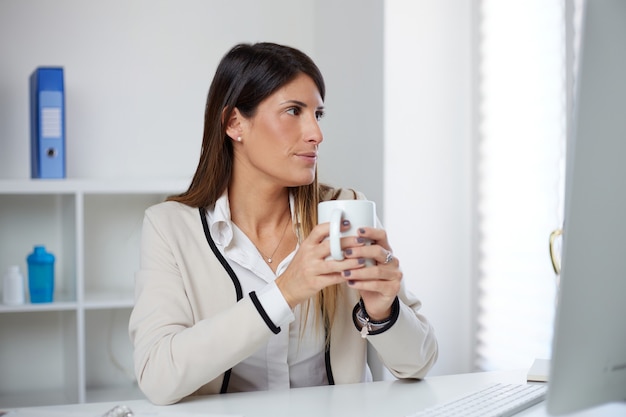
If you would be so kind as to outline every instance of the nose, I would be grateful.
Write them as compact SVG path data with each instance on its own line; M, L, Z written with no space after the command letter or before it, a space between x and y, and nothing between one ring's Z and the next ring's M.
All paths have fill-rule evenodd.
M304 128L304 137L307 142L316 144L317 145L323 141L323 134L317 117L314 113L311 117L307 118L306 124Z

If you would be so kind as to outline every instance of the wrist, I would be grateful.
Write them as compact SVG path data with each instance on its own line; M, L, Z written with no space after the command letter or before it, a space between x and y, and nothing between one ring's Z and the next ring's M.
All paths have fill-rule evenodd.
M385 331L395 323L399 314L399 301L396 296L389 311L390 312L388 316L381 320L373 320L368 314L366 310L362 298L353 310L353 321L356 328L360 331L363 338L370 334L372 335L379 334Z
M382 322L389 321L392 314L392 311L391 307L381 314L370 314L368 311L367 314L369 318L372 323ZM362 307L365 311L365 306L361 304L361 309Z
M286 287L287 287L283 275L277 277L274 283L281 293L285 301L289 306L292 311L299 303L294 297L292 297Z

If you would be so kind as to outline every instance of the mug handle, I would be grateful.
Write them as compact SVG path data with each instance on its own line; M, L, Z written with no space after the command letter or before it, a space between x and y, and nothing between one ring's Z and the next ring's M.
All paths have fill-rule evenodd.
M340 232L341 221L343 213L342 209L336 209L331 213L330 220L330 231L329 235L331 255L333 259L340 261L344 259L343 253L340 241L341 237Z

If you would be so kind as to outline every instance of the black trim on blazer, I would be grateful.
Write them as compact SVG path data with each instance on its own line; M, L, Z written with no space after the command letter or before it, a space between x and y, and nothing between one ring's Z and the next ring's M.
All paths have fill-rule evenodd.
M231 375L232 371L232 368L230 368L224 373L224 377L221 388L220 389L220 394L224 394L228 392L227 391Z
M237 301L241 300L243 297L243 292L238 278L226 260L219 251L210 234L208 223L206 217L206 213L204 208L199 208L199 212L205 236L210 247L216 257L220 262L230 277L234 285L236 293ZM220 394L226 393L227 391L232 371L232 367L224 373L224 377L220 391Z
M236 291L237 301L241 300L243 297L243 292L238 278L226 260L219 251L210 234L208 223L206 217L205 209L200 207L199 211L205 235L209 245L213 252L224 268L230 277L233 282Z
M328 383L328 385L335 385L334 378L331 365L330 354L330 343L326 346L325 353L325 364Z
M270 318L266 311L264 309L257 297L256 293L253 291L249 293L251 300L261 316L269 328L274 334L278 334L281 330L281 328L276 326Z

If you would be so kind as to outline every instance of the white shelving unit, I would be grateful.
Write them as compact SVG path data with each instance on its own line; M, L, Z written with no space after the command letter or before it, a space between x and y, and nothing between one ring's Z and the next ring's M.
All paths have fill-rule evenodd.
M27 282L26 257L38 243L55 255L55 293L53 303L30 304L11 306L0 303L0 408L119 400L141 398L133 373L132 350L127 331L128 319L133 305L134 275L139 266L140 235L144 209L164 200L166 196L184 191L190 183L186 180L174 181L110 181L65 179L61 180L0 180L0 270L3 274L10 265L18 265Z

